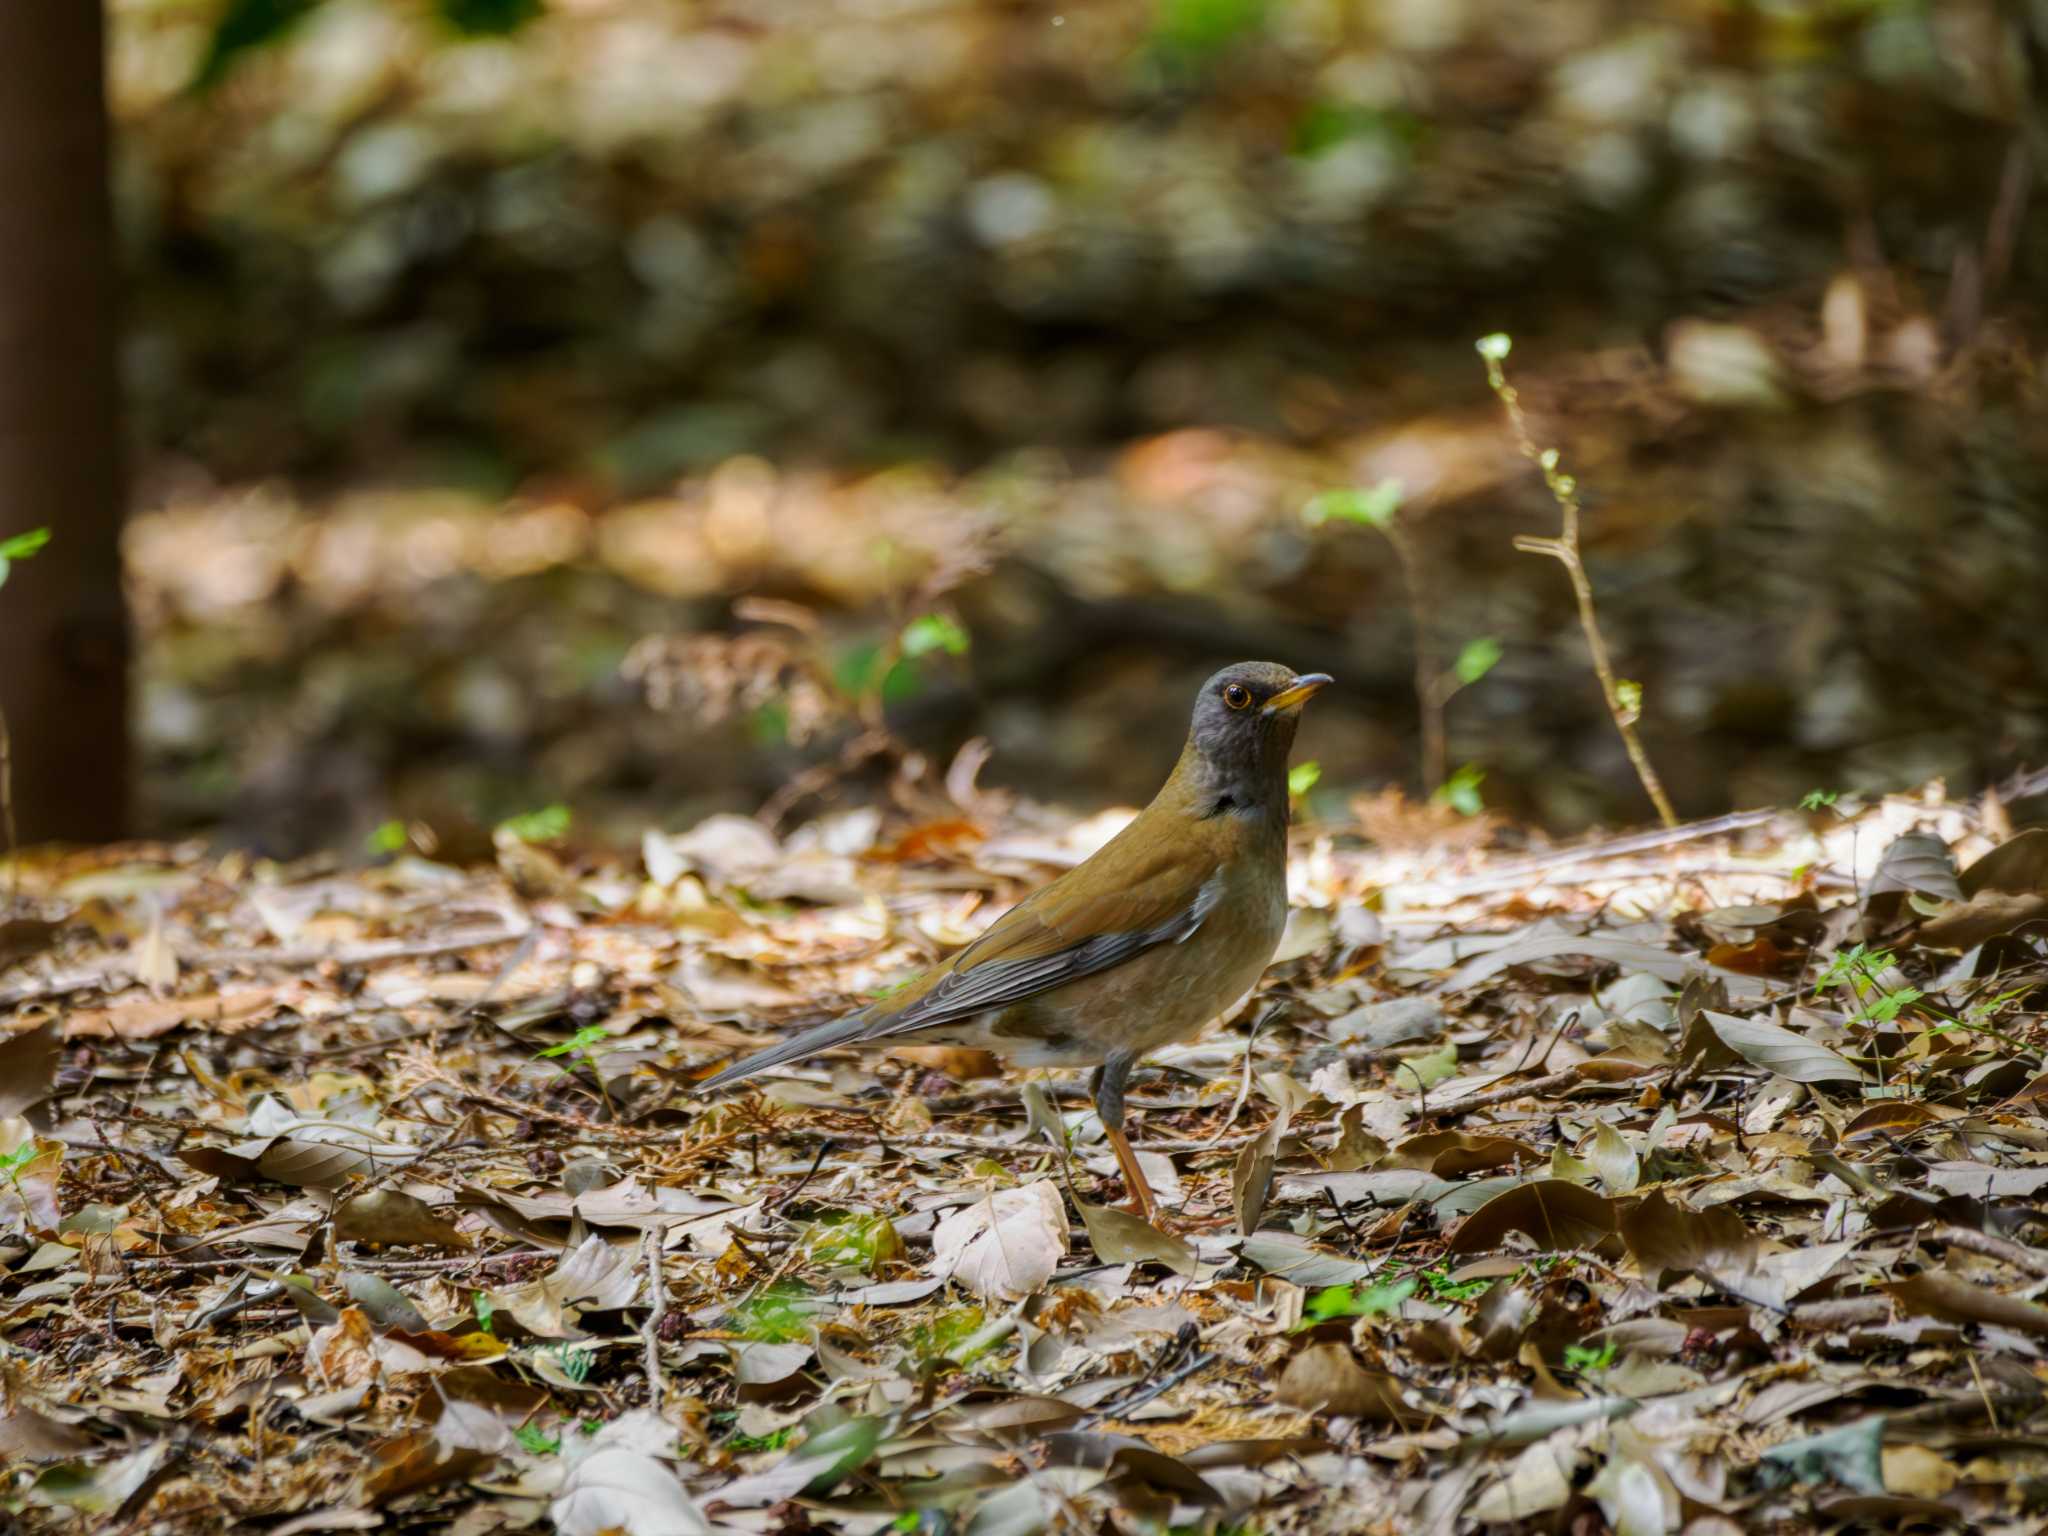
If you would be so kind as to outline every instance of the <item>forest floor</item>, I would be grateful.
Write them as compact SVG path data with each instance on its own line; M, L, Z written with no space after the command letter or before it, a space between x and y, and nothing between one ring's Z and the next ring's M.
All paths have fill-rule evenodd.
M1013 899L1108 836L1115 816L1069 825L954 776L777 836L738 816L647 839L638 863L577 852L544 820L500 828L496 862L455 869L403 852L362 870L133 844L26 862L0 942L0 1451L16 1530L622 1532L1438 1531L1528 1522L1553 1530L2035 1529L2048 1494L2042 1351L2048 1347L2043 916L2048 913L2048 830L2012 832L2000 805L1919 793L1561 847L1389 798L1354 802L1352 821L1296 828L1292 926L1263 992L1210 1036L1163 1054L1133 1089L1136 1140L1168 1213L1161 1233L1111 1208L1124 1192L1077 1082L946 1050L812 1062L710 1103L689 1086L740 1049L866 997L970 938Z

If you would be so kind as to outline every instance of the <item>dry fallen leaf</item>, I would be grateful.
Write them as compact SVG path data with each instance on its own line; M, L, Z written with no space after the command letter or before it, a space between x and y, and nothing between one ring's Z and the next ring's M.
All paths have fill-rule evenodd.
M997 1190L952 1213L933 1233L933 1272L950 1278L978 1295L994 1299L1019 1299L1041 1288L1067 1253L1067 1215L1057 1186L1050 1180L1040 1180L1021 1187Z

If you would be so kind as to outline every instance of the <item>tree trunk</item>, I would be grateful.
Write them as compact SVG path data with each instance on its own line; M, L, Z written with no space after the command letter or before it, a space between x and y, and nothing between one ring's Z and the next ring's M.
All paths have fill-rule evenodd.
M53 530L50 545L14 569L0 592L0 705L12 738L14 806L23 840L108 840L128 827L127 632L118 544L123 498L115 361L115 273L109 201L103 22L98 0L0 0L0 538L43 525Z

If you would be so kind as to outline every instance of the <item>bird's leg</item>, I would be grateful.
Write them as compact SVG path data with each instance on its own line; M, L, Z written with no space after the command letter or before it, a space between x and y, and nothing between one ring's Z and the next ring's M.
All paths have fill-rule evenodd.
M1125 1114L1124 1089L1136 1059L1131 1054L1119 1052L1111 1054L1091 1076L1090 1091L1101 1123L1118 1161L1132 1197L1127 1209L1150 1224L1156 1223L1157 1211L1149 1185L1123 1130Z

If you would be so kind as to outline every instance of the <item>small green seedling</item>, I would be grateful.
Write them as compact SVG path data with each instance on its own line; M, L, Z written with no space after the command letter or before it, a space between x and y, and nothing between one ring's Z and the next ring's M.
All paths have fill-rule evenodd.
M1617 1346L1614 1340L1610 1339L1602 1342L1599 1346L1567 1345L1564 1352L1564 1365L1567 1370L1580 1374L1597 1374L1609 1368L1616 1357Z
M1406 1277L1357 1289L1349 1285L1328 1286L1312 1295L1304 1308L1301 1327L1305 1328L1344 1317L1382 1315L1396 1311L1419 1288L1415 1276Z

